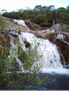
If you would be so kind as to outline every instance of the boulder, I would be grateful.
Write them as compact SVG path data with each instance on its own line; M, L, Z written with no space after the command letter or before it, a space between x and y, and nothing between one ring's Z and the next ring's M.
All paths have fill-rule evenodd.
M58 31L62 30L62 25L60 24L57 24L53 25L50 29L50 30L54 30Z
M69 32L69 25L64 24L60 24L58 23L59 24L55 24L49 29L52 30L59 31L63 31L64 32L65 31Z

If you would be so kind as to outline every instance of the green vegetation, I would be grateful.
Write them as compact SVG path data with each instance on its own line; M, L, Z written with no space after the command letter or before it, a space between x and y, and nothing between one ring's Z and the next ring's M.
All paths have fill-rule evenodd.
M16 45L19 41L19 39L17 35L14 39L14 44Z
M3 16L11 18L20 19L26 20L29 19L33 22L38 24L43 27L50 27L54 24L59 23L63 24L61 23L68 24L69 24L69 20L68 22L69 18L69 8L68 7L66 8L61 7L57 9L54 8L56 7L52 5L48 6L44 6L38 5L32 10L21 10L23 9L16 11L18 12L5 12L3 15Z
M5 85L8 77L7 75L6 77L6 72L8 72L9 66L9 61L6 54L7 54L4 48L0 48L0 53L1 51L0 58L0 89L1 89L3 84L5 83Z
M5 22L2 16L0 14L0 30L4 29L5 25Z
M67 32L69 32L69 27L65 27L67 28L63 28L62 31Z
M47 25L48 25L46 20L47 16L45 15L40 14L36 16L32 19L32 22L34 22L44 27Z
M28 72L33 72L34 70L34 74L35 73L40 70L41 65L36 64L36 69L35 66L33 70L32 71L31 66L39 60L39 59L43 56L38 54L36 49L32 50L27 50L26 52L24 51L20 48L19 49L18 55L19 59L23 62L24 69L30 71Z
M41 65L39 64L38 66L37 62L42 56L43 55L39 55L37 52L37 48L38 46L39 48L39 44L37 44L37 46L36 45L34 50L29 50L25 51L22 49L21 48L19 44L17 44L18 42L18 38L17 38L14 43L15 43L15 47L10 47L9 52L8 50L8 55L7 53L7 49L1 47L0 50L1 48L0 63L0 80L1 78L0 83L0 89L16 89L16 90L20 89L21 86L23 86L23 89L37 89L37 86L41 85L41 83L45 81L46 83L47 77L46 78L41 80L39 75L36 75L36 74L40 69ZM21 70L21 68L18 64L16 60L16 57L18 53L18 57L22 62L22 64L24 68L25 73L24 74ZM33 65L35 61L36 63L36 64L33 69L31 69L32 63ZM29 87L29 84L32 85L32 88ZM25 72L28 71L28 73ZM18 52L17 50L18 47ZM20 72L22 73L17 73Z

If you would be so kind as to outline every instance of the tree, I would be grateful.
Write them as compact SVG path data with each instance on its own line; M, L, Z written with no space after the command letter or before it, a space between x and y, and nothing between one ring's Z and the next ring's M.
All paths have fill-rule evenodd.
M35 6L34 10L39 11L43 8L42 7L41 5L36 5L38 6Z
M32 21L42 26L46 26L46 20L47 16L45 15L39 14L33 18Z
M55 10L55 6L54 5L50 5L48 8L51 10Z
M69 6L67 6L67 9L69 9Z
M48 7L47 6L43 6L43 8L45 11Z

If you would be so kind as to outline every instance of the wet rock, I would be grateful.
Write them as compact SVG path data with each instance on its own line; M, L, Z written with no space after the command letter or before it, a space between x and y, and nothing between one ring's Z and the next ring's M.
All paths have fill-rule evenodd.
M26 41L24 41L26 48L30 48L30 43L25 40Z

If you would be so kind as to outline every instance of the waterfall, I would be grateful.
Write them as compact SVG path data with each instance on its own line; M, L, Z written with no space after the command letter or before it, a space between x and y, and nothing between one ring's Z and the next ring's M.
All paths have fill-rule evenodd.
M13 23L14 22L20 25L25 26L25 22L22 20L13 19Z
M42 58L36 62L35 61L33 65L32 66L32 70L33 68L36 64L36 63L40 64L39 63L41 64L40 72L44 72L42 73L49 72L53 72L51 71L55 72L59 72L60 70L60 73L64 71L65 70L66 71L63 67L61 63L61 60L60 55L58 51L57 46L51 42L47 39L44 39L36 37L34 34L29 33L25 32L21 32L21 35L19 35L19 41L21 45L21 46L25 52L27 50L30 48L26 48L25 43L24 45L24 41L27 41L30 45L32 50L33 48L34 50L35 44L36 46L39 42L39 47L37 49L38 54L41 54L42 56Z
M39 45L37 48L37 52L40 56L41 55L43 56L38 60L33 63L31 67L32 70L34 70L34 67L38 64L39 65L40 63L41 66L39 72L46 73L53 73L53 72L62 74L62 73L66 74L64 73L68 74L69 70L64 68L62 64L61 63L61 59L60 54L56 45L48 40L49 39L44 39L40 38L35 35L31 33L25 32L21 32L21 34L18 34L20 47L26 52L26 51L30 49L31 50L33 50L38 43ZM14 36L13 38L10 34L10 40L11 38L10 43L12 47L12 49L10 49L10 55L8 56L15 56L16 58L17 63L18 63L21 68L22 71L20 72L28 72L28 70L25 71L23 67L23 62L22 64L21 60L18 59L18 49L16 45L14 43ZM30 44L30 48L28 47L26 47L25 41ZM12 51L14 52L11 52Z

